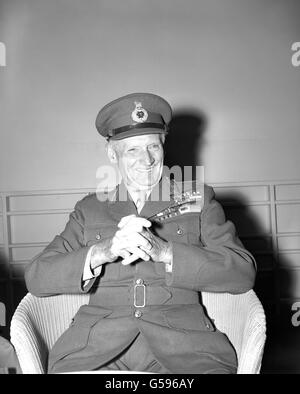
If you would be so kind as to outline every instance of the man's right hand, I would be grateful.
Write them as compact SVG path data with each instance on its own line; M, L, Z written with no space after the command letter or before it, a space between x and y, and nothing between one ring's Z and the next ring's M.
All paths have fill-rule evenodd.
M148 240L141 234L144 228L148 228L151 226L151 222L144 218L138 217L134 215L130 215L122 218L118 225L119 229L113 237L101 241L94 246L91 258L91 269L93 270L100 265L115 261L121 256L127 264L140 258L145 261L149 261L150 257L146 250L150 250L152 246Z

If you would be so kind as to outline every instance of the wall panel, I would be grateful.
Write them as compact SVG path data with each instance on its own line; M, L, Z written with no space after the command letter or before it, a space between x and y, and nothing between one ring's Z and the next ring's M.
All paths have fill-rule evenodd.
M300 235L296 236L278 236L278 249L281 250L299 249L300 251Z
M298 252L280 253L278 256L278 263L280 268L299 268L300 270L300 249Z
M276 200L299 200L300 198L300 185L296 184L288 184L284 185L276 185L275 190Z
M300 203L296 204L290 203L291 204L278 205L277 208L277 223L278 231L279 233L296 232L300 232Z
M68 220L68 214L58 214L53 214L24 215L10 216L10 229L11 233L10 236L11 244L17 243L19 244L41 242L47 242L51 241L56 234L62 232Z
M10 257L11 255L11 261L15 262L22 261L28 261L30 260L39 253L43 250L47 243L46 242L44 246L35 246L15 247L11 247L11 252Z
M275 311L281 323L280 310L286 310L286 305L292 305L293 301L300 298L300 210L299 181L292 184L288 183L265 182L233 184L217 184L213 185L217 198L224 207L226 217L234 222L239 236L244 244L255 257L257 263L258 271L255 286L255 290L261 299L266 311ZM18 302L26 292L24 281L24 270L29 261L44 249L54 236L62 231L76 202L92 190L82 189L66 190L34 192L1 193L2 211L0 218L1 233L0 246L0 278L2 285L1 297L5 299L9 317L13 312ZM283 316L290 315L285 312ZM281 308L284 303L285 307Z
M3 218L0 214L0 245L4 243L4 239L3 224Z
M82 199L87 193L75 193L73 194L68 194L32 195L22 196L24 195L16 196L11 196L9 203L9 209L11 212L18 211L25 211L48 210L49 208L54 209L69 209L75 206L76 202Z

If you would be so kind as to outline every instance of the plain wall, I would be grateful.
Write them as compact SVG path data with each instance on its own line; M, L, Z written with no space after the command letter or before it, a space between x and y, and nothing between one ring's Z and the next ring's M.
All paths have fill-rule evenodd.
M98 110L109 101L124 94L136 91L148 91L164 96L176 111L184 109L202 112L207 120L199 149L199 161L205 166L206 182L211 183L268 180L288 180L299 179L300 161L299 147L300 143L300 67L293 67L291 62L293 42L300 41L300 2L295 0L123 0L0 0L0 41L5 43L7 52L6 67L0 67L0 121L1 133L0 156L0 190L21 190L96 187L96 170L102 164L107 164L104 140L98 136L94 124ZM184 150L185 134L181 136Z

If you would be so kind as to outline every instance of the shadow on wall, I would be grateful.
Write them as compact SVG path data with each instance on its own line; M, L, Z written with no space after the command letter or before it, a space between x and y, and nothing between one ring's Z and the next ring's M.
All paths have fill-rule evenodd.
M8 267L8 262L7 258L4 254L0 252L0 304L4 305L0 311L0 335L1 335L9 340L9 331L11 319L16 307L27 292L25 281L20 278L13 280L10 275ZM3 317L3 310L5 310L5 314Z
M2 336L6 338L8 338L8 328L7 307L8 303L7 294L8 283L9 279L9 275L7 267L7 260L4 254L0 252L0 307L0 336Z
M220 202L224 209L227 220L231 220L235 225L238 234L246 248L253 254L256 260L258 269L254 289L261 301L265 310L266 315L268 332L265 356L266 360L270 359L272 349L276 344L277 331L279 333L283 325L286 329L290 324L290 311L286 311L284 317L282 313L280 301L280 290L284 281L284 288L292 293L295 280L292 276L290 271L286 270L282 272L277 269L278 265L276 250L271 242L265 244L266 238L263 220L259 217L254 217L248 207L248 202L242 197L233 193L225 196L216 196L217 200ZM207 131L208 118L203 112L195 110L187 110L183 109L175 112L172 120L170 124L170 131L165 144L165 164L170 168L178 164L182 170L184 166L196 166L203 165L201 158L203 150L205 147L205 134ZM195 171L193 171L193 179L195 179ZM251 237L247 237L250 233ZM284 265L284 261L280 262Z
M273 323L276 318L276 314L279 300L277 298L275 273L274 268L277 264L274 250L269 238L265 236L265 231L264 224L259 216L254 216L249 208L249 204L247 200L241 196L227 194L226 197L218 197L217 193L216 198L220 203L224 210L226 218L234 223L237 233L245 248L251 252L255 258L257 266L257 274L254 289L263 305L266 313L267 323Z
M204 136L207 126L207 118L205 114L199 111L193 110L186 110L182 109L175 112L169 126L170 130L165 143L165 157L164 164L170 168L176 165L180 167L183 171L184 166L190 166L195 167L195 166L203 165L199 159L201 151L205 145ZM193 177L195 177L195 170L193 167Z

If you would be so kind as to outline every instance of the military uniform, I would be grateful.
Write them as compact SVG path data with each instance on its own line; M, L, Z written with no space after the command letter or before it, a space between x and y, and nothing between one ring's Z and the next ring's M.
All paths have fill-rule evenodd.
M132 200L123 201L97 198L97 194L92 194L77 203L63 232L54 239L39 256L34 259L26 271L25 277L29 291L38 296L47 296L64 293L79 293L90 292L90 303L81 307L68 328L51 349L49 360L49 371L54 372L98 369L107 366L141 337L155 359L170 373L235 373L237 364L235 352L227 337L215 328L214 323L206 315L201 303L201 291L240 293L245 292L252 288L255 276L254 260L251 254L243 247L236 234L234 225L225 219L223 209L215 199L212 188L205 186L201 212L191 212L152 221L151 231L163 239L173 244L173 272L166 272L164 263L140 260L130 265L123 265L118 261L103 265L100 276L93 279L85 287L82 277L86 257L91 246L103 239L113 236L122 217L132 214L147 218L155 218L157 214L170 206L170 201L147 201L139 215ZM132 110L143 108L145 104L139 107L140 96ZM125 185L121 184L117 189L117 197ZM138 127L131 129L122 132L137 132ZM152 117L151 124L158 122L158 118ZM154 189L162 186L162 180Z

